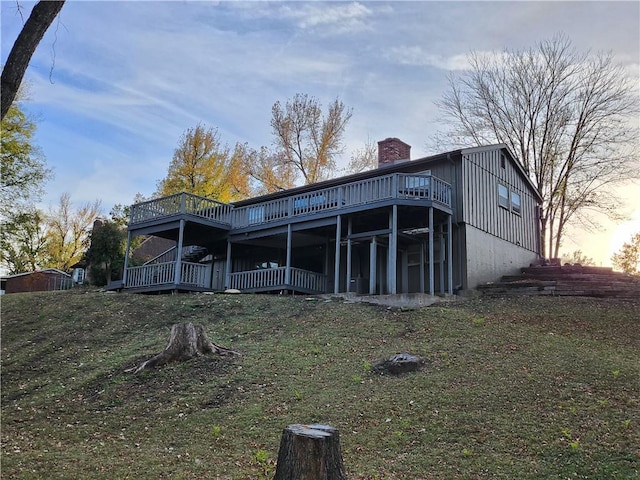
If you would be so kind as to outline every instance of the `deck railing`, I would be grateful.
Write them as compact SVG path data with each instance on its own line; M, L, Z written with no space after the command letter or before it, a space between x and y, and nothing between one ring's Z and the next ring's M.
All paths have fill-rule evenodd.
M144 287L174 283L175 279L175 262L166 262L127 268L126 288Z
M295 268L291 268L291 281L290 279L291 286L301 288L305 290L324 293L327 287L327 276L323 274Z
M230 216L234 206L184 192L132 205L130 220L130 225L145 222L156 219L183 213L194 215L210 220L229 225L231 221Z
M231 273L230 276L230 288L239 290L258 289L272 287L283 286L285 282L286 267L278 267L276 268L262 269Z
M175 268L176 262L163 262L134 267L127 268L127 278L125 287L130 288L148 287L153 286L171 284L175 284ZM188 262L181 262L181 275L179 285L184 285L200 287L204 288L208 287L207 283L209 266L205 264L201 264Z
M209 265L189 262L181 262L181 275L180 284L201 287L207 287L208 272L210 269Z
M298 288L305 291L321 293L326 292L326 275L297 268L291 268L291 277L288 283L286 281L286 267L279 267L275 268L263 269L231 273L230 276L230 288L241 290L261 290L273 288L274 289L280 288L284 289L291 288L293 289Z
M451 185L431 175L407 174L396 173L350 183L334 187L317 190L288 197L236 208L231 205L185 193L177 194L137 204L132 206L130 224L135 224L182 213L194 215L228 225L233 228L240 228L282 220L288 218L314 214L325 211L368 204L396 198L429 200L447 207L451 207Z
M285 198L237 208L232 211L232 228L239 228L281 220L286 218L306 215L343 208L367 204L396 198L403 199L415 199L430 200L447 207L451 207L451 185L435 177L427 175L391 174L334 187L318 190Z

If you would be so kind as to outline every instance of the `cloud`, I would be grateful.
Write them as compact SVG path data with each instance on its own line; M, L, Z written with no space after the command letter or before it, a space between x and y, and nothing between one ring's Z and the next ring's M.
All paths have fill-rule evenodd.
M367 21L372 17L373 12L370 8L359 2L351 3L296 3L288 4L280 8L280 12L284 17L295 21L300 29L305 29L320 30L327 34L332 34L353 33L367 31L371 28Z

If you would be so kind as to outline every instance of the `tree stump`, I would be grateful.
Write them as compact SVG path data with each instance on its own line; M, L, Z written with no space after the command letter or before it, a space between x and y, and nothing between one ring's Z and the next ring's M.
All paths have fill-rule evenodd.
M136 368L125 370L129 372L137 373L145 369L149 369L175 361L184 361L194 357L209 354L217 354L222 356L233 355L240 355L239 353L216 344L210 341L207 336L202 325L194 325L191 323L184 324L174 324L171 329L169 344L164 351L144 362Z
M338 430L328 425L302 425L296 424L287 426L282 434L274 480L346 480L340 448Z
M374 372L383 373L387 372L396 375L419 370L423 366L423 361L420 357L406 353L400 353L394 355L387 359L381 361L372 367Z

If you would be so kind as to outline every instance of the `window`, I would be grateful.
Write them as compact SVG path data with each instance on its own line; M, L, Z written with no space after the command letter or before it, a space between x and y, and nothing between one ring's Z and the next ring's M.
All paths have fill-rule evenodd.
M248 209L248 220L249 224L261 223L265 221L265 213L264 206L259 206L257 207L252 207Z
M409 176L405 178L405 188L410 189L424 189L429 187L430 183L430 177L419 177Z
M501 154L501 168L505 169L506 167L506 158L504 154Z
M509 209L510 207L509 195L509 191L507 187L501 184L498 184L498 189L499 205L504 208Z
M294 201L294 209L297 211L302 210L317 209L325 204L325 196L322 194L316 194L314 195L297 198Z
M514 213L519 214L521 214L521 198L519 194L512 191L511 192L511 209Z

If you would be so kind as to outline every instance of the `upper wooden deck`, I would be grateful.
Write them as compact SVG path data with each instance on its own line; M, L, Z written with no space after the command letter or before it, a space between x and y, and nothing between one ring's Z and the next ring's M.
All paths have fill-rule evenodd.
M227 230L250 229L277 223L303 221L311 216L337 215L343 212L365 210L374 204L411 202L420 201L450 212L452 191L449 184L431 175L394 173L328 188L320 189L273 200L237 207L187 193L181 193L133 205L130 219L129 230L136 230L152 224L164 223L173 219L186 218Z

